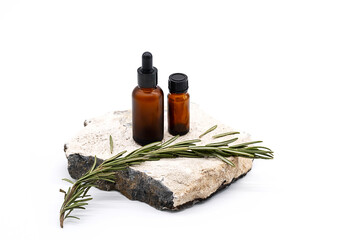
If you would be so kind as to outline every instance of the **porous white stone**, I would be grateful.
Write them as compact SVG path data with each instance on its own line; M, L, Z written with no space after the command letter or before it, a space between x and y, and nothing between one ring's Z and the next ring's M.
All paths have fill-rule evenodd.
M143 201L159 209L168 209L175 210L207 198L220 189L246 174L252 168L252 159L235 157L230 158L236 167L232 167L216 158L179 158L145 162L139 165L132 166L126 171L119 173L116 184L104 188L109 190L114 189L118 190L131 199ZM93 157L104 160L121 151L125 150L129 152L140 147L132 138L132 123L131 110L108 113L102 116L90 119L84 122L85 127L72 139L65 146L65 152L69 162L69 172L72 177L79 178L93 164ZM205 113L195 104L190 105L190 130L188 134L180 137L177 141L196 139L202 133L214 125L219 125L214 131L202 137L199 145L204 145L210 142L227 140L236 137L240 138L234 144L249 141L250 135L240 130L240 134L225 137L218 139L212 139L213 135L234 130ZM165 118L164 141L172 137L167 130L167 115L165 111ZM109 135L112 135L114 145L113 154L110 153Z

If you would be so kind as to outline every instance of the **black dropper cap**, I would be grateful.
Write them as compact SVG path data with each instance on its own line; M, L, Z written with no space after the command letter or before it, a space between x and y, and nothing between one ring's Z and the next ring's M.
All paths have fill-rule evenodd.
M138 68L137 73L138 71L138 86L142 88L154 88L156 87L158 82L157 75L157 68L153 67L152 60L152 54L149 52L144 52L142 56L142 66Z
M171 74L169 77L168 85L170 93L185 93L188 89L188 76L182 73L173 73L175 74Z

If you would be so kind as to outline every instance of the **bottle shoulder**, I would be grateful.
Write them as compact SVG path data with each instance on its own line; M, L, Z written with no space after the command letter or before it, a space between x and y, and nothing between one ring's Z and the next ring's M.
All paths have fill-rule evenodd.
M163 91L160 86L156 86L155 91L163 95Z
M169 100L174 101L185 101L189 100L190 96L191 95L187 92L185 93L169 93L167 96Z
M138 86L136 86L133 90L132 95L133 97L138 96L163 96L163 92L161 88L158 86L157 86L154 88L141 88Z

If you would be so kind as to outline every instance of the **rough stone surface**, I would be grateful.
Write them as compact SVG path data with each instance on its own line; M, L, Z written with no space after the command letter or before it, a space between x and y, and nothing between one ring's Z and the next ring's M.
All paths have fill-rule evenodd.
M157 161L145 162L139 165L129 167L126 171L118 171L116 183L112 184L103 182L99 184L99 188L106 190L117 190L130 199L144 202L158 209L176 210L193 204L209 197L219 190L227 186L236 180L246 175L252 166L252 159L233 157L229 159L237 166L232 167L215 158L188 158L164 159ZM131 151L139 147L132 138L131 110L113 112L84 121L84 127L75 137L65 144L64 149L68 162L68 169L70 176L76 179L86 172L93 164L95 154L98 159L98 165L104 159L111 157L109 142L109 136L112 135L114 146L114 154L123 150ZM211 136L216 134L233 130L205 113L195 104L191 104L191 115L190 132L184 136L180 137L178 141L197 138L201 133L217 123L217 129L202 138L201 146L214 141ZM240 132L239 139L234 144L251 140L248 133ZM164 139L166 140L172 137L165 126L165 132ZM235 137L227 136L215 141L222 141ZM165 124L167 121L165 112Z

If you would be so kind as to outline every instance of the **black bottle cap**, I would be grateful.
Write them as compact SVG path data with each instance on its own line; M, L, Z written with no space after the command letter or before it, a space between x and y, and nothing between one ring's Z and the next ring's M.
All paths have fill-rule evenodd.
M154 88L156 87L158 82L157 75L157 68L153 67L152 61L152 54L149 52L144 52L142 56L142 66L138 68L137 73L138 71L138 86L142 88Z
M185 93L188 89L188 79L187 75L180 73L173 73L175 74L171 74L169 77L168 85L170 93Z

